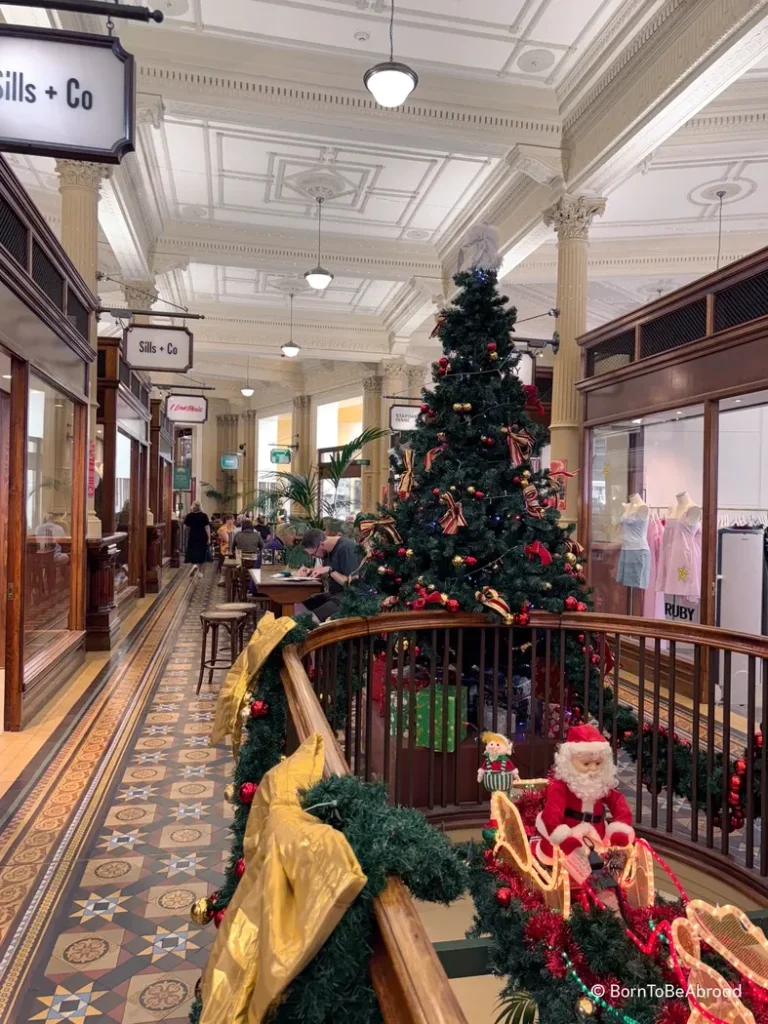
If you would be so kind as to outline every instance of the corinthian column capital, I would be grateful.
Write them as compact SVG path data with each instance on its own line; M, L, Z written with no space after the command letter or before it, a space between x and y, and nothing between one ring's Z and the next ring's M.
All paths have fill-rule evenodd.
M558 236L558 241L569 239L587 239L590 227L595 216L603 215L606 205L606 200L602 198L581 196L575 196L564 192L555 204L545 211L543 216L544 222L547 226L554 226Z
M112 172L111 165L85 162L59 158L56 162L56 169L59 179L59 187L61 191L68 189L79 189L92 191L98 193L102 180L110 177Z

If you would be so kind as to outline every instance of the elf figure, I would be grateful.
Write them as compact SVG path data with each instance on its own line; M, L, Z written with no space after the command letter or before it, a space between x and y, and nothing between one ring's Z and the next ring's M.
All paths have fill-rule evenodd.
M547 788L544 808L537 818L536 826L540 835L531 840L532 851L542 864L553 864L555 846L560 848L565 857L565 866L574 882L580 885L590 876L589 841L603 846L624 847L635 842L631 811L625 798L617 788L617 775L610 744L597 729L588 724L570 727L567 741L560 744L555 755L552 777ZM611 822L606 824L605 816L606 809L610 812Z
M484 732L481 738L485 745L482 764L477 773L477 782L483 782L486 789L492 792L497 791L510 792L514 781L520 780L519 773L511 758L513 744L508 738L501 734L490 732Z

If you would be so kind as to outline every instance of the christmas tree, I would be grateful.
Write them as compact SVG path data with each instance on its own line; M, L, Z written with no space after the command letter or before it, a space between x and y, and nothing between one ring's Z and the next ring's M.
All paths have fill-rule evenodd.
M382 608L419 610L440 604L452 612L488 609L506 621L525 626L532 608L553 612L586 610L583 568L578 558L579 548L562 527L556 505L564 483L538 464L548 433L530 417L540 407L535 387L523 385L515 371L521 357L513 336L516 312L497 291L497 255L486 251L474 259L471 268L454 276L459 291L451 306L441 313L435 332L442 344L443 354L433 366L434 390L424 392L416 430L407 435L397 499L392 508L360 524L371 557L363 568L358 586L351 588L339 614L369 614Z

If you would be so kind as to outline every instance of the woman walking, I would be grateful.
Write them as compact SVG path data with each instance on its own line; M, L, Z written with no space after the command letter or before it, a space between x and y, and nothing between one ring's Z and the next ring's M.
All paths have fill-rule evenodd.
M189 512L184 521L186 532L185 562L191 564L190 577L196 577L200 576L200 567L206 562L210 548L211 536L210 521L207 514L203 512L199 501L194 501Z

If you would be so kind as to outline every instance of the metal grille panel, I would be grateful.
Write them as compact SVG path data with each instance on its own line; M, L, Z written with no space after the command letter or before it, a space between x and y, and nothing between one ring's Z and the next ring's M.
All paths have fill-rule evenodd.
M59 309L63 310L64 280L37 242L33 242L32 265L32 277L36 283Z
M587 376L590 377L604 374L634 362L635 336L634 328L601 342L589 350L587 354Z
M106 375L106 351L103 349L99 349L97 353L97 377L103 379Z
M714 303L714 331L718 332L768 315L768 271L741 281L715 294Z
M27 263L27 253L28 233L24 224L5 199L0 198L0 243L16 261L24 267Z
M131 372L127 363L121 358L119 360L119 379L129 390L131 386Z
M78 333L83 337L87 339L89 336L89 315L87 310L74 293L68 290L67 309L68 315Z
M706 300L702 299L651 321L641 326L641 343L640 358L648 358L669 351L706 336Z

